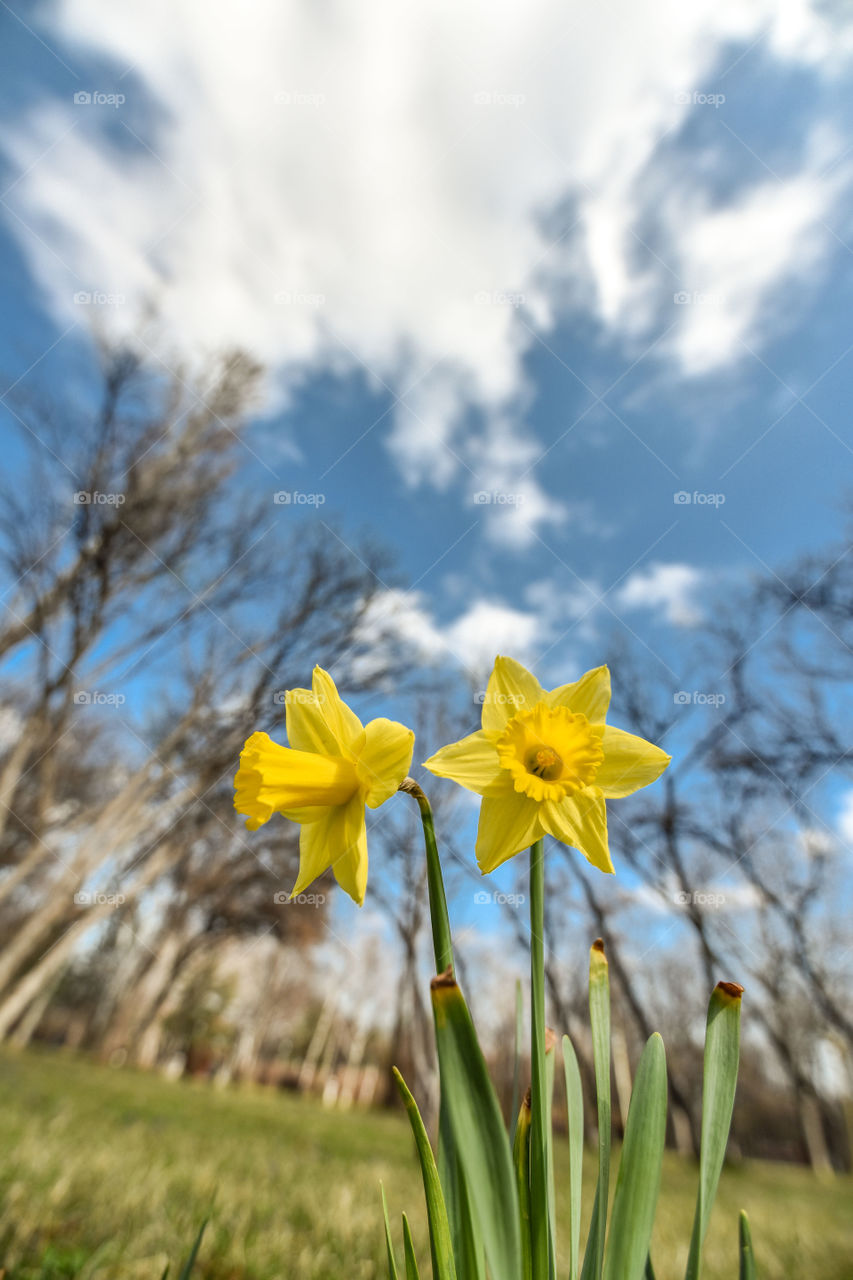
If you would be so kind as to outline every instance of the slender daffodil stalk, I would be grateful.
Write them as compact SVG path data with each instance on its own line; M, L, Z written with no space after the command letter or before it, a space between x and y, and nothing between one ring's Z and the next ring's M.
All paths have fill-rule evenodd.
M481 730L438 751L424 766L437 776L449 778L483 797L476 846L477 863L485 874L547 834L580 850L590 862L604 872L613 872L608 843L605 799L622 798L657 780L672 758L644 739L604 723L610 699L610 674L606 665L589 671L577 681L546 692L531 673L511 658L497 657L483 702Z
M331 867L339 884L359 906L363 903L368 869L365 806L376 809L396 791L410 769L415 734L400 723L381 718L364 725L340 697L331 676L315 666L311 690L295 689L286 693L286 728L290 747L279 746L264 732L253 733L244 746L235 780L235 810L246 817L248 830L256 830L276 812L301 825L299 875L292 894L301 894L311 882Z

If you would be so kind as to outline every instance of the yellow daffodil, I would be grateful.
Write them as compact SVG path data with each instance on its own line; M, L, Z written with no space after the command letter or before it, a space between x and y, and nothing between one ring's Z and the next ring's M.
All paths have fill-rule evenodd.
M315 666L311 690L295 689L286 693L286 728L290 747L280 746L265 733L256 731L244 745L235 782L235 810L247 818L247 827L254 831L277 812L300 824L300 867L293 895L303 892L311 882L331 867L339 884L360 906L364 900L368 862L364 805L376 809L396 791L410 769L414 740L414 732L400 724L380 717L364 725L340 697L331 676Z
M606 872L613 872L608 843L605 799L624 797L657 780L672 758L646 740L604 723L610 699L610 674L606 665L589 671L576 682L545 692L531 673L511 658L497 657L483 702L481 730L438 751L424 766L437 776L445 777L482 796L476 851L479 867L485 874L547 834L580 850L593 865Z

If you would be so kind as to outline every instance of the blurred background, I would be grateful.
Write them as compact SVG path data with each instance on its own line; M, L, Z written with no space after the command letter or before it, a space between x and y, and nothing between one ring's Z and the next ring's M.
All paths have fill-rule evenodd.
M609 808L615 879L605 879L569 849L548 851L548 1020L572 1035L589 1078L585 959L592 938L605 938L614 982L615 1125L622 1128L639 1050L653 1028L665 1035L671 1075L670 1146L687 1157L697 1149L704 1007L717 979L743 983L745 1041L731 1158L785 1163L767 1182L768 1275L845 1276L840 1214L806 1220L779 1207L849 1192L853 1019L851 992L853 584L850 463L853 29L846 6L798 0L679 4L376 5L302 4L11 0L2 5L0 525L0 1102L13 1143L0 1226L9 1277L151 1274L172 1231L184 1241L225 1172L203 1117L213 1108L232 1175L242 1158L286 1181L352 1153L373 1215L377 1168L409 1153L388 1107L392 1061L425 1100L433 1096L429 928L417 812L402 795L369 816L370 880L361 911L327 878L293 902L298 831L282 819L249 834L231 808L239 747L256 728L284 741L284 693L322 664L363 719L386 714L417 729L414 769L436 807L462 978L510 1101L517 978L525 998L526 875L515 862L483 881L472 858L477 800L424 774L417 762L475 727L494 654L510 653L555 686L606 660L614 673L612 721L665 747L674 763L656 786ZM315 1246L288 1182L288 1275L376 1274L377 1221L340 1202L333 1245ZM282 1275L265 1223L224 1210L210 1276ZM80 1190L87 1177L121 1183L133 1147L139 1184L113 1223ZM141 1225L162 1206L165 1236ZM308 1115L315 1148L298 1147ZM175 1149L194 1156L169 1173Z

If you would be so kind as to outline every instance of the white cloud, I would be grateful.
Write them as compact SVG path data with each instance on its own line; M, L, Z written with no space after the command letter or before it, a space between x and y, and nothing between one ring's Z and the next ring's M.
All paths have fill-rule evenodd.
M847 45L818 4L799 0L616 1L607 11L543 0L520 6L475 0L416 8L381 0L357 12L335 0L321 6L155 0L133 8L99 0L54 0L51 31L131 72L118 83L129 99L121 108L53 103L34 109L5 143L21 175L8 198L19 219L11 219L51 308L62 321L93 316L72 301L79 289L124 295L128 304L109 311L109 322L131 324L143 297L155 299L169 337L190 349L241 342L274 369L280 394L311 369L364 369L372 383L403 397L382 429L409 484L469 484L472 492L511 485L508 476L527 469L517 510L488 512L486 530L504 545L527 546L537 528L570 519L573 508L535 476L538 451L522 429L525 354L551 322L558 295L588 312L625 339L645 341L672 278L659 261L638 258L639 230L656 217L685 289L727 293L721 311L684 308L670 352L686 372L710 368L737 356L737 338L760 341L773 288L820 256L820 223L836 190L818 178L811 159L779 185L765 179L713 206L698 171L690 193L678 195L679 161L668 137L688 116L676 98L705 87L724 48L761 39L777 58L835 68Z
M841 804L837 821L837 829L841 839L849 848L853 849L853 789L847 791Z
M369 639L374 658L381 653L385 645L402 646L410 650L413 662L440 665L449 659L457 664L474 684L488 676L497 653L506 652L521 661L531 660L542 646L543 630L537 613L517 609L499 600L482 598L473 600L464 611L446 624L438 624L422 594L391 589L378 594L372 602L362 622L362 634Z
M671 347L685 373L700 375L743 357L747 347L758 340L762 326L777 329L787 313L780 308L768 315L769 302L780 288L805 287L831 240L824 223L837 196L839 183L810 173L785 181L770 180L752 188L727 207L681 208L675 216L690 223L690 235L681 239L679 273L685 288L674 295L682 307Z
M363 618L358 639L366 642L370 657L362 658L361 676L382 667L387 650L410 652L412 665L455 666L476 690L483 690L497 654L509 655L533 669L545 687L562 683L581 673L578 650L596 635L594 616L600 599L597 583L581 584L571 590L556 587L554 582L543 579L532 582L524 592L522 608L516 608L498 597L483 595L473 598L451 618L439 623L428 598L420 592L388 589L376 594Z
M706 582L707 576L704 572L689 565L676 563L655 563L645 570L641 570L631 575L617 593L616 598L618 605L626 609L648 609L658 611L666 622L679 626L694 626L702 620L703 611L697 599L697 595Z
M524 612L503 604L481 599L475 603L447 629L447 641L453 652L462 655L468 667L486 675L490 672L496 653L506 653L515 657L520 661L530 660L537 648L537 641L541 641L541 631L538 618L535 614Z

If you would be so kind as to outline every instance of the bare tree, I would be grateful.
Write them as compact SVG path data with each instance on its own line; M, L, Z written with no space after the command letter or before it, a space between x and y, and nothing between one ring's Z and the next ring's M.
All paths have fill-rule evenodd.
M283 942L306 936L306 921L276 899L292 887L296 854L294 831L279 823L249 841L233 809L232 781L243 740L255 729L282 730L284 688L307 683L317 660L358 690L389 676L392 656L365 675L363 621L386 567L382 556L362 542L354 551L326 524L286 529L273 499L274 483L254 495L238 470L248 455L242 441L259 371L239 353L229 356L195 379L146 364L129 351L103 352L101 405L74 428L48 404L21 406L21 412L39 415L29 488L9 486L0 501L10 618L0 632L9 733L0 754L0 917L7 941L0 956L0 1034L31 1035L39 1023L30 1011L57 982L79 944L99 923L119 945L116 919L139 919L139 899L148 898L159 929L122 958L127 984L97 1015L98 1033L114 1045L119 1032L157 1052L153 1030L196 958L229 937L271 933Z

